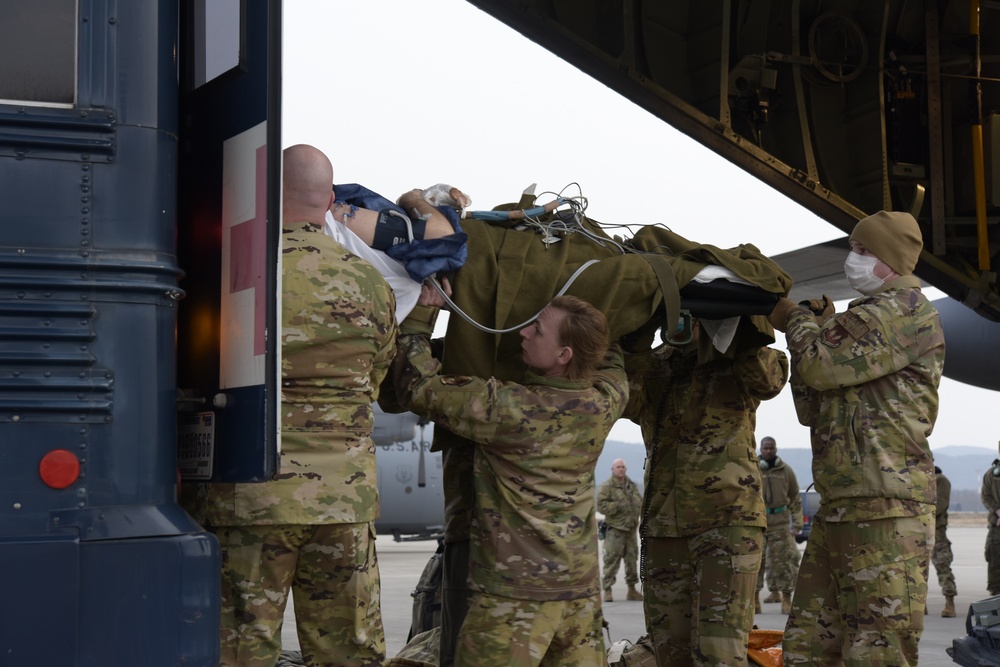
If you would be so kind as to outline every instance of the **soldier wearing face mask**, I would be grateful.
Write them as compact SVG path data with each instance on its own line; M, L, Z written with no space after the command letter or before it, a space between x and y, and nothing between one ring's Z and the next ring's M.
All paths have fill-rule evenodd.
M944 337L937 311L920 290L920 282L912 273L923 247L919 223L908 213L883 211L858 221L850 237L851 251L844 268L848 280L863 296L850 302L847 311L835 314L827 298L822 309L817 301L801 306L782 298L769 318L775 328L785 331L791 357L791 383L799 421L811 429L814 481L822 500L800 568L783 642L783 664L916 664L926 604L926 573L933 538L936 492L933 457L927 440L938 413L938 387L944 363Z

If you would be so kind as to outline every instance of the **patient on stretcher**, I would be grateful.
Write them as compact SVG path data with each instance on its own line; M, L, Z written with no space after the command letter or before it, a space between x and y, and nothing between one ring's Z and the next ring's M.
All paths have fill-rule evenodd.
M330 210L335 220L344 224L371 248L384 251L395 245L409 242L414 239L427 240L445 237L457 231L439 207L446 206L456 210L460 214L471 202L468 196L456 188L441 184L423 190L415 189L403 194L397 202L409 217L409 224L398 215L395 208L385 208L378 210L357 206L339 198L335 186L334 197ZM344 186L353 196L356 192L353 186ZM408 231L413 233L408 239Z
M368 261L384 276L395 294L397 320L401 322L412 309L420 293L420 283L427 277L436 273L456 270L463 265L467 256L466 237L458 222L461 210L470 205L470 199L458 189L440 184L424 190L415 189L403 194L395 204L358 184L334 185L333 201L327 214L326 233L354 254Z

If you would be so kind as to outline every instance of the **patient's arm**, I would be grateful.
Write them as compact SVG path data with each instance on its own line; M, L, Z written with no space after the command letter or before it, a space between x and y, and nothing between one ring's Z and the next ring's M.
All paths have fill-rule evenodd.
M426 225L423 235L418 238L433 239L453 234L454 230L446 217L432 205L423 200L420 189L415 189L404 194L399 201L399 205L406 210L411 220L426 219ZM329 208L335 220L344 224L362 240L368 247L374 247L375 230L379 215L377 211L352 206L345 203L334 202Z
M445 216L436 208L423 199L421 189L414 189L400 196L398 204L405 209L412 219L420 218L426 220L425 239L439 238L451 234L455 231Z

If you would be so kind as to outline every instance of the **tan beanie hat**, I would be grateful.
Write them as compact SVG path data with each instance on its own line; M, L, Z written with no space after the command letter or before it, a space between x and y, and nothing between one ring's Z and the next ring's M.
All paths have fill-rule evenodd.
M904 212L881 211L858 221L849 239L860 243L900 275L910 275L917 263L923 245L921 232L918 223L911 214Z

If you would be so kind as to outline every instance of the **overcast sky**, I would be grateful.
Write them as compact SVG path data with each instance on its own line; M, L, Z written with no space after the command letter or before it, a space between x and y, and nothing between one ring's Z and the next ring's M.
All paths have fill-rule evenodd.
M311 143L326 152L334 164L336 182L359 182L393 199L406 190L444 181L469 193L477 210L516 200L527 186L537 182L539 191L558 191L575 182L589 200L588 217L609 224L664 223L691 240L726 247L751 242L768 255L843 236L839 230L463 0L284 0L283 144ZM941 409L931 444L936 448L957 445L980 446L996 452L998 433L980 426L998 405L997 394L944 379L940 390ZM778 398L760 405L756 438L772 435L781 447L809 447L809 430L798 423L788 388ZM622 420L611 433L611 439L642 442L638 428Z

